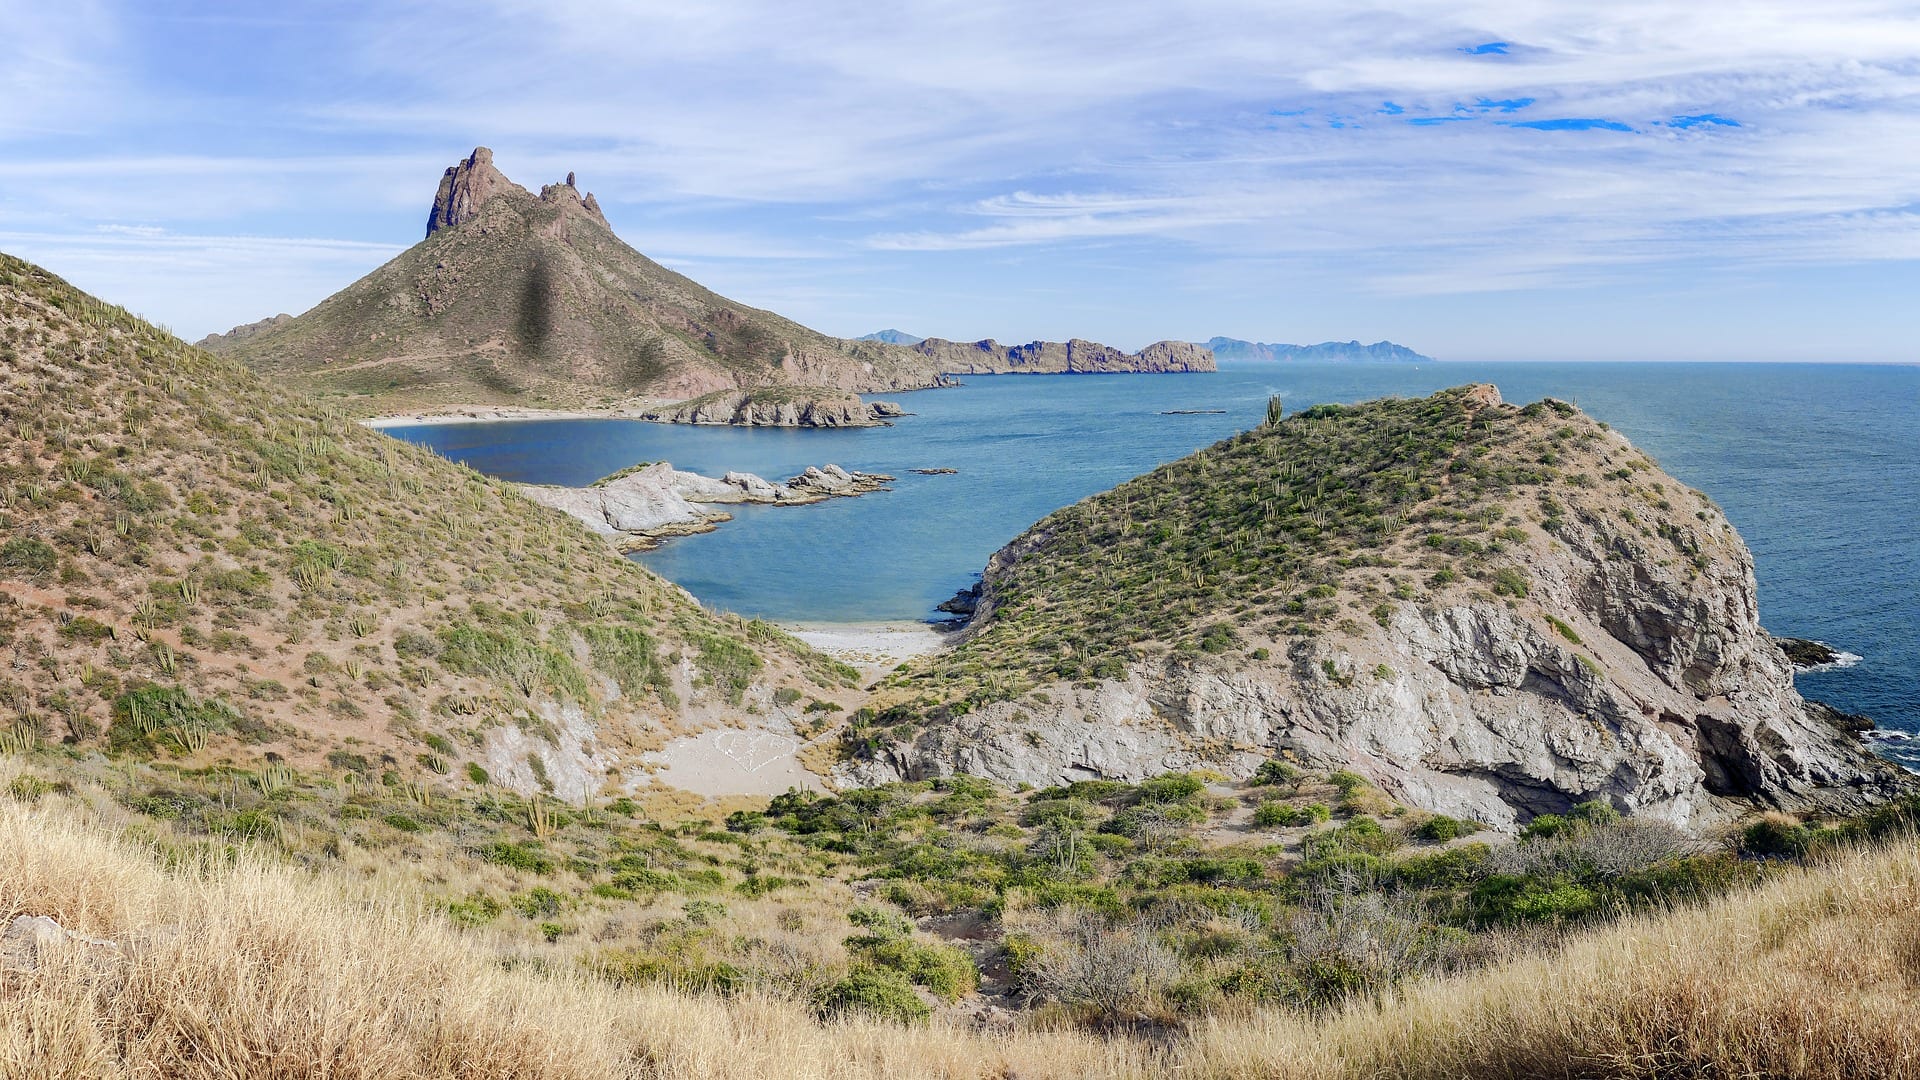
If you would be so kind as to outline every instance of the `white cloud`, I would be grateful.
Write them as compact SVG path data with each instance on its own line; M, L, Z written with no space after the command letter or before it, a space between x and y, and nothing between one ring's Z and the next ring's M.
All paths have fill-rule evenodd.
M305 23L278 38L267 24L205 24L198 76L155 61L116 63L141 37L115 30L140 10L0 4L0 24L25 26L1 51L0 228L35 234L41 249L110 269L80 237L157 224L190 235L291 233L409 240L442 166L478 142L494 146L503 169L531 186L575 170L634 241L684 266L757 260L771 268L833 259L849 277L806 303L831 315L832 296L897 288L901 269L953 264L978 279L991 259L1011 290L1057 287L1060 270L1096 247L1202 281L1212 265L1366 295L1420 296L1617 284L1666 266L1721 272L1913 259L1912 207L1920 203L1920 12L1873 0L1685 5L1637 0L1601 5L1419 0L1396 3L1194 1L817 3L540 0L410 0L289 13ZM253 304L259 274L310 304L367 257L285 240L278 269L249 248L152 240L116 279L130 284L139 259L191 260L209 292ZM1604 119L1633 131L1530 131L1505 122ZM293 58L264 91L252 85L263 55ZM1677 130L1662 122L1704 113L1738 122ZM1505 56L1462 51L1489 42L1508 42ZM1111 274L1082 282L1092 305ZM44 130L18 126L29 115L59 118Z

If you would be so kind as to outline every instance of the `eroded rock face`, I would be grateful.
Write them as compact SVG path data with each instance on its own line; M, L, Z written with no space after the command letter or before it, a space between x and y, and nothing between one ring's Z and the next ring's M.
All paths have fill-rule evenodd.
M426 235L430 236L439 229L456 227L474 218L487 200L502 191L525 191L502 174L493 164L493 153L488 147L477 147L467 159L447 168L439 185L427 224Z

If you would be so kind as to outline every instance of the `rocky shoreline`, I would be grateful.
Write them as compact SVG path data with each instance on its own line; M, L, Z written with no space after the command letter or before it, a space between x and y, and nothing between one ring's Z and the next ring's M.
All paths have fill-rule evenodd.
M624 551L652 550L669 538L711 531L733 515L708 507L733 504L804 505L841 497L852 497L885 489L896 477L883 474L851 472L833 464L811 468L780 484L750 473L730 472L719 478L675 470L669 462L643 463L581 488L541 485L515 485L525 497L576 517L597 533L614 541Z

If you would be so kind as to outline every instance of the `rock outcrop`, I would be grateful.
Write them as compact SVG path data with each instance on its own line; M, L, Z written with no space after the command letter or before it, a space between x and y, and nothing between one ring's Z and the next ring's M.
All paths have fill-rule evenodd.
M1759 625L1752 557L1715 505L1659 471L1624 438L1557 402L1517 410L1481 386L1427 399L1306 413L1218 446L1046 520L995 556L986 570L966 642L913 680L939 688L946 670L1023 652L1033 688L962 708L917 697L898 707L924 720L918 734L846 769L844 779L870 781L967 773L1040 786L1093 777L1129 779L1204 765L1242 776L1275 755L1315 768L1355 770L1401 802L1506 828L1589 799L1700 831L1754 807L1855 812L1905 787L1904 776L1862 747L1857 729L1795 693L1789 659ZM1111 583L1083 601L1091 571ZM1125 567L1126 558L1166 560L1163 566ZM1265 567L1247 553L1273 552Z
M823 388L779 387L754 390L720 391L674 405L645 410L638 418L655 422L715 425L829 428L886 426L887 419L903 415L898 406L887 402L864 403L856 393Z
M805 505L837 497L850 497L884 489L893 476L847 471L834 464L809 468L784 483L773 483L751 473L729 472L719 479L676 470L667 462L639 465L584 488L519 484L519 490L528 498L576 517L598 533L616 541L624 550L647 550L672 537L710 531L732 515L708 507L733 504Z
M965 344L932 337L912 345L910 349L931 359L943 374L1083 373L1145 373L1208 372L1217 370L1213 355L1205 346L1180 341L1161 341L1133 353L1078 338L1063 342L1034 342L1024 345L1004 346L990 339Z

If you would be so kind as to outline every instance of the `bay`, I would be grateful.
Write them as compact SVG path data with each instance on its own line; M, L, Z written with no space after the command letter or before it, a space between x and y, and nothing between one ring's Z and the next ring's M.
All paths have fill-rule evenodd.
M1618 427L1678 478L1718 501L1755 552L1763 622L1776 634L1816 638L1861 658L1856 665L1803 674L1803 692L1903 732L1920 731L1920 367L1815 364L1447 363L1413 365L1301 364L1250 366L1192 375L969 377L963 387L892 396L913 414L890 428L835 430L698 428L609 419L421 426L388 430L493 476L531 483L584 484L641 460L713 475L739 469L778 479L825 462L899 477L891 491L796 508L745 507L713 533L679 539L637 558L714 607L782 621L850 622L929 619L935 605L970 583L992 553L1045 514L1260 422L1269 394L1280 394L1291 410L1322 402L1416 395L1469 382L1493 381L1510 402L1559 397ZM1919 762L1920 748L1892 743L1889 752ZM914 468L953 468L953 475L918 475Z

